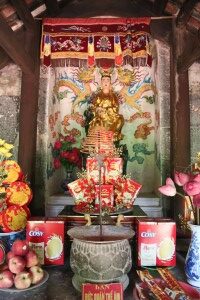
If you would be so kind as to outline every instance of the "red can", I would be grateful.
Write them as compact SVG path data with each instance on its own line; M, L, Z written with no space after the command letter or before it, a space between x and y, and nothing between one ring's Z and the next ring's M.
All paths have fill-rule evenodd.
M161 218L137 218L137 238L138 266L175 266L176 262L176 224L173 220L169 219Z
M32 218L27 222L26 231L26 238L29 242L29 246L38 254L39 260L41 264L50 265L60 265L64 264L64 221L56 218L51 218L47 219L43 218Z

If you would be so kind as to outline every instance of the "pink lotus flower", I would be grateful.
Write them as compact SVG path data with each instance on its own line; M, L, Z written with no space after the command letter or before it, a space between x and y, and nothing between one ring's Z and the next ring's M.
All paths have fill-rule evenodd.
M190 175L185 173L175 171L174 175L174 179L175 183L179 186L182 186L187 183L190 179Z
M176 189L174 183L170 177L169 176L166 180L166 185L159 187L158 190L163 194L167 196L175 196L176 192Z
M200 182L194 181L190 181L186 183L183 187L183 189L187 195L192 196L196 195L200 193Z
M193 202L194 206L199 207L200 209L200 194L196 195L194 195L193 198Z
M200 182L200 174L198 174L194 176L193 179L195 181Z
M166 184L158 188L158 189L163 195L170 196L175 196L176 194L180 195L184 200L186 195L187 196L188 196L190 208L192 211L194 216L194 220L195 224L199 224L199 221L195 219L197 215L196 210L197 212L197 206L200 210L200 174L194 174L190 173L188 174L174 171L174 182L169 176L166 180ZM184 193L179 192L181 186L184 192ZM177 190L175 184L179 186Z

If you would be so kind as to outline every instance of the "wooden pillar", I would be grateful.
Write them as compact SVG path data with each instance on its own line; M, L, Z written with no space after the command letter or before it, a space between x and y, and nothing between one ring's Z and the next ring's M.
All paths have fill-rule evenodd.
M176 29L173 21L172 29L172 33L173 39L171 49L170 78L171 100L170 98L171 112L171 171L173 172L174 169L178 169L187 167L190 163L190 110L189 91L188 70L180 74L177 73L177 62L179 54L184 44L184 30L180 29Z
M24 173L27 177L30 182L32 187L34 186L35 165L36 151L37 124L38 99L39 87L39 47L40 27L38 24L34 34L33 32L27 32L27 37L26 46L30 54L33 58L35 63L35 68L32 74L28 74L22 71L21 96L20 106L19 121L19 138L18 161L21 166Z
M176 104L175 108L174 115L176 122L174 127L174 131L173 142L175 143L174 152L174 167L179 169L179 166L182 170L190 165L190 160L190 109L189 92L189 88L188 71L181 74L177 74L176 82L177 86L177 92L178 94L176 98Z
M170 151L171 155L171 173L173 177L174 170L184 171L184 168L188 167L190 163L190 110L189 91L188 70L180 74L177 73L177 61L184 44L184 29L176 29L174 20L172 22L172 35L170 59L170 96L171 140L171 147ZM171 208L171 216L176 218L183 210L183 203L181 203L180 199L172 199Z
M37 123L37 109L38 109L37 105L38 97L39 74L38 69L31 75L22 73L21 94L20 106L19 121L19 138L18 159L19 163L24 173L27 177L33 187L34 176L35 162L36 145Z

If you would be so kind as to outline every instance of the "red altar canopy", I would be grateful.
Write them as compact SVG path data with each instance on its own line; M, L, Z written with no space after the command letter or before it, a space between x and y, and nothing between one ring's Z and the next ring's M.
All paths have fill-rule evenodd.
M41 46L41 58L45 66L72 66L85 67L89 66L110 67L119 66L125 64L130 64L134 66L142 66L146 65L150 66L152 61L150 52L149 41L150 34L149 29L150 18L77 18L73 19L67 18L58 19L52 18L47 18L43 20L43 28Z

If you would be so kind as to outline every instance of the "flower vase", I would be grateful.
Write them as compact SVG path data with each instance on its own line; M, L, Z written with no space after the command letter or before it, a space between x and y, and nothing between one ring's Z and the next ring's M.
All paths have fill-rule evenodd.
M74 179L73 170L66 170L66 174L65 178L62 182L61 184L61 188L66 192L68 191L68 186L67 186L70 182L74 181Z
M185 265L185 271L187 278L188 283L196 287L200 288L200 225L194 225L190 223L189 225L191 230L191 240L190 244L186 258Z

